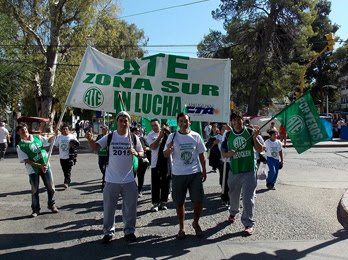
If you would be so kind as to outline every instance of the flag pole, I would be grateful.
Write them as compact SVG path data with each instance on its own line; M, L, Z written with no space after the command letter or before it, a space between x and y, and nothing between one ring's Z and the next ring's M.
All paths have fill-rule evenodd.
M267 124L276 118L280 113L285 112L283 111L287 109L296 101L294 101L291 103L282 110L277 113L277 114L273 116L264 124L259 128L259 131L264 128ZM224 183L226 180L226 166L227 162L226 161L226 157L224 157L223 179L222 194L225 192L225 188ZM245 144L246 143L252 138L252 135L251 135L234 151L236 152L242 148Z
M288 105L282 110L280 111L269 119L266 123L262 125L259 129L260 130L265 127L268 123L275 119L280 113L282 113L297 101L294 101ZM250 138L252 138L252 135L244 141L235 151L237 151L241 149ZM302 95L303 96L307 91Z
M132 149L132 145L130 133L131 133L129 127L130 129L130 123L132 122L129 122L128 133L128 137L130 145L130 149ZM125 111L126 109L126 108L123 101L121 94L121 92L118 93L120 101L124 109Z
M53 149L55 140L56 140L57 136L57 129L59 129L59 127L63 119L67 106L65 105L59 119L57 124L56 126L56 130L54 130L54 137L49 150L46 164L48 165Z
M227 175L226 173L227 163L227 159L228 158L224 157L223 173L222 186L222 192L220 193L224 194L225 192L225 184Z

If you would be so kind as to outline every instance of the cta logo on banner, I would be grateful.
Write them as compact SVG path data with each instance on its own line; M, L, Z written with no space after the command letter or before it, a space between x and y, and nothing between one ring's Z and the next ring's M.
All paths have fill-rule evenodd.
M228 122L229 118L230 76L230 60L222 59L203 59L172 55L159 54L134 60L122 60L111 57L100 52L93 48L88 47L82 60L65 105L81 108L109 112L114 112L119 92L125 105L125 110L132 115L161 118L175 118L187 104L187 110L193 121L203 121Z

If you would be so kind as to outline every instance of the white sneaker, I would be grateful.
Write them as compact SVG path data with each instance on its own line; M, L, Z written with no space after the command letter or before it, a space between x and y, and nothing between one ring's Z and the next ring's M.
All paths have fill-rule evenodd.
M159 206L159 210L167 210L167 206L165 205L168 203L164 202L161 202Z
M151 209L152 212L158 212L159 208L159 205L158 204L154 204Z

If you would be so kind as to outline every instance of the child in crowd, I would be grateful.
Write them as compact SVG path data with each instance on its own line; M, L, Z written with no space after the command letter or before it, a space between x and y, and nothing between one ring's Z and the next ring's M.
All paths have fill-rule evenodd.
M277 131L272 130L270 131L269 132L270 138L265 141L267 157L267 164L269 169L268 176L266 180L266 185L268 189L276 190L275 189L275 185L277 180L280 164L282 167L283 163L283 159L282 146L281 142L277 139Z

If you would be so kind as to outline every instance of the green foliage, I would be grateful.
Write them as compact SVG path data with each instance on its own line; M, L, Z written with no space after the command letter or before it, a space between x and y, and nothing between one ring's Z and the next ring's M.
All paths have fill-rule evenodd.
M255 114L265 101L282 96L294 88L292 84L300 81L294 78L299 75L299 64L304 63L308 57L312 55L308 42L308 38L315 36L311 25L316 18L317 12L315 8L316 0L300 0L296 1L284 0L246 0L242 1L232 0L221 0L220 8L212 12L213 18L224 20L225 36L218 32L210 32L198 46L198 55L204 57L232 58L232 98L238 106L248 103L249 115Z
M147 41L142 30L138 29L134 24L129 24L117 18L118 8L115 1L103 0L65 0L49 1L41 0L37 1L25 0L5 0L0 2L0 42L5 45L0 49L0 59L9 59L19 61L21 65L26 64L24 74L30 74L31 76L15 86L11 85L18 94L18 87L26 89L22 92L24 104L30 106L35 105L37 109L25 108L26 111L37 111L33 116L50 116L55 103L59 103L61 110L64 104L80 62L82 58L88 41L91 45L108 54L118 58L129 58L142 57L144 52L138 45L145 45Z

